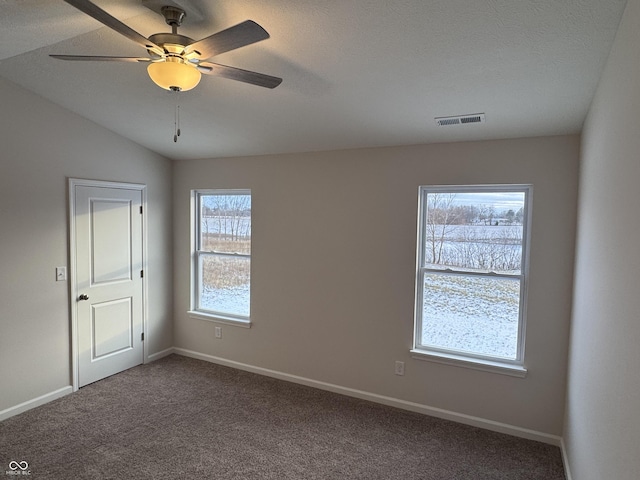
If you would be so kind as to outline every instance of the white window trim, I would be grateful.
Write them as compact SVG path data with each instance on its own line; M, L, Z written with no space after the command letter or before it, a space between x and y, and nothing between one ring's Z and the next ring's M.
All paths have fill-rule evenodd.
M250 328L252 324L251 317L206 310L201 310L197 309L199 302L199 268L198 264L200 256L199 251L200 227L200 206L199 197L205 195L251 195L251 189L196 189L191 191L191 263L190 308L187 313L190 318L201 320L210 321L216 323L246 328ZM238 255L236 256L249 257L251 260L251 255Z
M226 316L221 314L213 313L206 313L202 311L189 310L187 313L190 318L201 320L208 321L216 323L247 328L250 328L252 324L251 320Z
M456 355L451 353L441 352L437 352L432 350L410 349L411 357L415 359L448 365L501 374L522 378L526 376L528 371L526 366L478 358L472 358L466 355Z
M413 347L410 351L412 358L426 361L507 375L524 378L528 371L524 363L525 354L526 318L528 291L531 212L532 208L533 186L526 184L501 184L499 185L454 185L420 186L418 198L418 212L415 297L414 316L414 330ZM425 268L423 267L424 253L423 247L425 207L427 193L452 192L525 192L525 205L523 223L523 239L525 243L523 247L521 272L519 276L521 280L517 354L514 360L507 359L420 345L417 340L422 337L422 319L423 289Z

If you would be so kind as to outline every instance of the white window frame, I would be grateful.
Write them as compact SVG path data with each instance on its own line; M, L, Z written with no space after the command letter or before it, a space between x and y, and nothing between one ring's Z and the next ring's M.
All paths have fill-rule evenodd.
M191 191L191 287L191 304L188 313L189 317L201 320L211 321L216 323L251 328L251 315L247 316L198 308L200 301L200 260L202 256L213 255L248 258L251 263L251 254L231 253L205 251L201 249L201 197L211 195L251 195L251 189L200 189Z
M524 362L525 354L526 315L529 268L529 255L533 185L510 184L506 185L453 185L419 186L418 224L414 324L414 336L411 354L414 359L424 360L520 377L526 377L527 371ZM431 193L477 193L502 192L524 192L522 262L519 276L496 273L464 273L451 269L444 270L425 267L424 262L426 235L427 195ZM503 358L432 346L422 345L422 319L424 295L424 277L426 273L478 276L490 278L514 278L520 280L520 300L516 358L512 360Z

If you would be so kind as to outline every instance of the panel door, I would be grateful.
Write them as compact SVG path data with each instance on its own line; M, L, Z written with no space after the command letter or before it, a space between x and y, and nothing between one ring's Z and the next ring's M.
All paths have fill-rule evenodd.
M78 387L83 386L142 363L143 359L142 335L143 331L142 226L142 190L136 189L75 185L75 266L76 298Z

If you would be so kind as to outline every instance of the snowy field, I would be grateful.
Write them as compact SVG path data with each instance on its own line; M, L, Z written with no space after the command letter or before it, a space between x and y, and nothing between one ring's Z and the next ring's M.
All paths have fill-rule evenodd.
M200 297L200 307L207 310L223 313L233 312L234 314L249 317L250 311L250 294L249 283L235 287L219 288L213 288L205 287Z
M423 324L422 341L423 345L452 349L512 359L516 357L518 326L519 292L520 286L519 280L426 274L425 279L425 294L423 308Z

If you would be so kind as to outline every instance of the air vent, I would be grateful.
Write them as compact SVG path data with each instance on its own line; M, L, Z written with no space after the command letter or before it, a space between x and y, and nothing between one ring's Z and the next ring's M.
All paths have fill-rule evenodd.
M436 117L435 119L437 126L459 125L479 123L485 123L485 113L479 113L477 114L472 114L459 116L441 117Z

